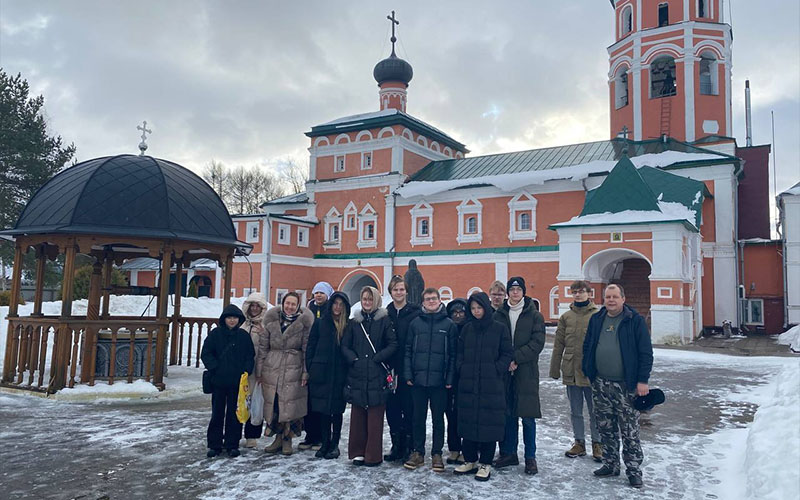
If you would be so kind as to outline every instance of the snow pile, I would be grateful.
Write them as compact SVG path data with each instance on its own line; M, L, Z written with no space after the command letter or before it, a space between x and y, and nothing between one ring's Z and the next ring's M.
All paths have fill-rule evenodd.
M627 210L616 213L607 212L598 214L592 214L581 216L576 216L565 222L551 225L554 227L564 227L580 225L600 225L626 223L639 223L673 221L686 221L695 226L696 216L696 211L690 209L678 202L669 202L659 201L658 204L660 211L643 211Z
M800 352L800 324L793 327L780 335L778 339L778 343L782 345L788 345L793 352Z
M758 499L783 499L797 494L800 487L800 363L793 363L785 366L780 372L772 400L759 408L748 433L744 465L746 473L747 489L747 498Z
M596 160L586 163L544 170L442 181L413 181L406 184L397 189L396 193L405 198L419 196L424 197L462 187L481 185L492 185L505 192L514 192L525 186L542 184L546 181L562 179L577 181L584 179L590 175L610 172L618 162L611 160ZM720 159L721 155L705 153L686 153L671 151L661 153L641 155L630 159L637 168L644 166L660 168L682 162Z

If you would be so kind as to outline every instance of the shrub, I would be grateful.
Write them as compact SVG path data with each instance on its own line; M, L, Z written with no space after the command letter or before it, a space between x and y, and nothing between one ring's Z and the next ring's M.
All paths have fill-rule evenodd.
M11 298L11 291L0 291L0 306L9 306ZM19 305L23 305L26 303L23 297L21 295L19 298Z

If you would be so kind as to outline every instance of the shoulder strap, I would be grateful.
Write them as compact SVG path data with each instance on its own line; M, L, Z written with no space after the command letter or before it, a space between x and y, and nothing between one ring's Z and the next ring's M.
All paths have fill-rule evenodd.
M373 344L369 335L364 327L363 323L360 323L361 329L368 341L374 354L377 354L376 350ZM389 368L385 363L381 362L382 367L388 372L390 372Z

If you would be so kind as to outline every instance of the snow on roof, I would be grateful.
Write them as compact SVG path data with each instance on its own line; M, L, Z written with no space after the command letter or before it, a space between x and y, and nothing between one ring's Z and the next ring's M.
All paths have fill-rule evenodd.
M546 181L561 179L567 179L577 181L585 178L592 174L608 173L619 162L615 160L596 160L587 163L552 169L508 174L441 181L413 181L406 184L397 189L396 193L406 198L418 196L428 196L462 187L481 185L492 185L503 191L512 192L529 185L542 184ZM660 168L683 162L709 160L718 160L722 155L710 153L686 153L674 151L666 151L661 153L639 155L629 159L637 168L647 166Z
M800 182L799 182L793 186L785 191L780 194L782 195L787 195L785 194L792 195L800 195Z
M393 115L398 113L398 110L393 108L386 108L386 109L374 112L351 115L339 118L319 125L320 126L328 126L341 124L366 120L380 117Z
M555 228L575 226L600 225L663 222L687 222L695 228L696 212L677 202L670 202L658 201L659 211L645 211L627 210L616 213L609 212L579 216L574 217L568 221L551 225Z

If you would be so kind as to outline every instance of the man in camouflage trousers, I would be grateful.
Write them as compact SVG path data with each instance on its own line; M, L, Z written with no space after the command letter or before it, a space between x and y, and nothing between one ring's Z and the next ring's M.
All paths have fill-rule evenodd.
M604 295L604 307L590 319L583 347L582 371L591 380L594 411L603 450L603 466L593 473L599 477L619 476L620 472L619 441L621 432L623 447L623 459L630 485L638 489L643 486L641 467L643 456L639 436L639 412L632 406L636 395L644 396L649 393L648 383L653 361L652 345L645 321L637 312L625 304L624 289L619 285L611 284L606 287Z

